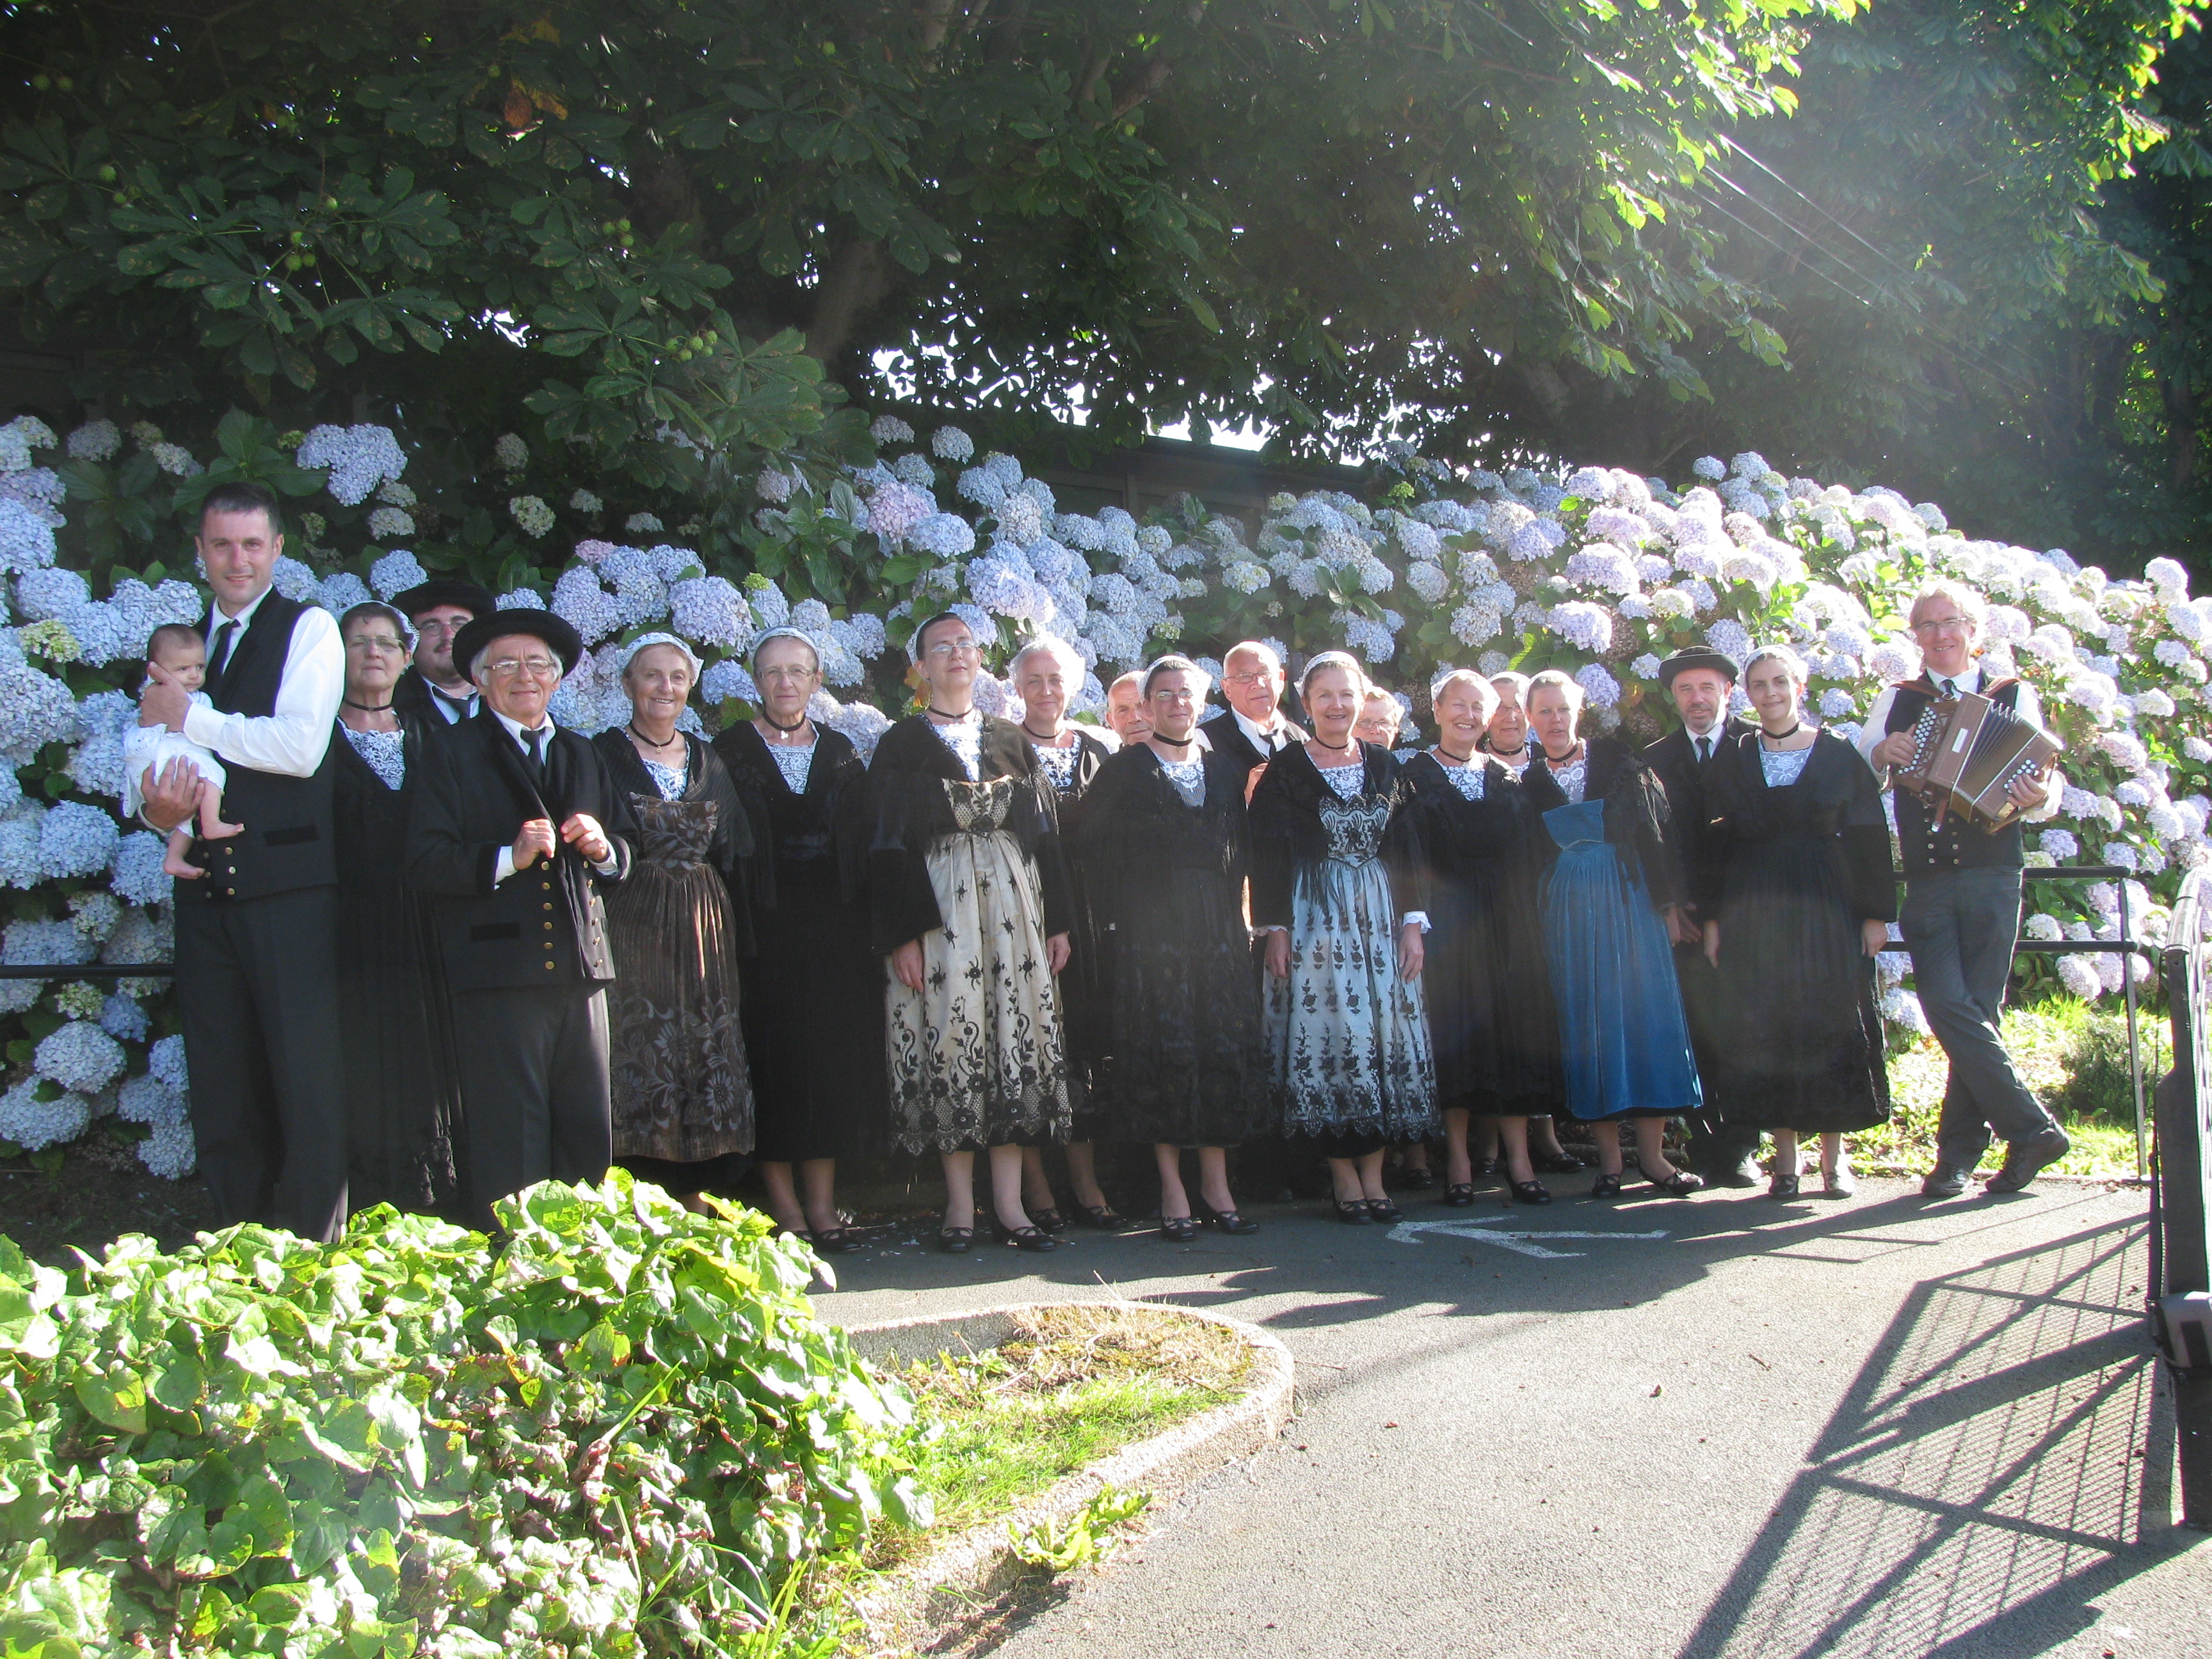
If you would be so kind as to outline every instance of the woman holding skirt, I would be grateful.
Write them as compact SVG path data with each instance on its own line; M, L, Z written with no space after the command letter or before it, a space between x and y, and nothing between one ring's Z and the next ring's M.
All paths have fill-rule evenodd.
M1195 726L1208 690L1208 677L1187 659L1170 655L1152 665L1142 684L1150 733L1108 761L1091 788L1079 840L1097 935L1111 945L1105 955L1102 1060L1093 1090L1098 1120L1118 1134L1153 1144L1161 1182L1161 1235L1177 1243L1194 1237L1197 1224L1182 1175L1182 1150L1195 1146L1207 1224L1232 1235L1259 1230L1238 1213L1227 1182L1226 1149L1270 1127L1270 1095L1243 908L1248 862L1243 766L1200 744Z
M1036 1252L1057 1246L1023 1209L1023 1147L1066 1140L1072 1118L1063 1030L1054 977L1068 962L1071 903L1051 787L1018 726L980 714L972 699L981 651L964 618L948 612L924 622L909 645L927 699L925 713L899 720L882 737L870 773L877 821L871 856L872 931L876 949L889 958L886 1050L894 1138L909 1152L938 1151L948 1189L939 1247L956 1254L971 1248L975 1224L974 1153L987 1148L996 1232L1001 1242Z
M1532 984L1527 969L1542 961L1537 918L1530 897L1532 817L1518 777L1477 747L1487 727L1498 694L1483 677L1462 668L1447 672L1431 690L1439 742L1404 764L1405 777L1415 800L1432 932L1424 978L1447 1156L1446 1206L1462 1207L1474 1203L1474 1173L1468 1142L1471 1121L1486 1119L1502 1133L1510 1192L1519 1203L1540 1205L1552 1201L1530 1163L1528 1111L1549 1109L1554 1083L1557 1026L1548 986Z
M1616 1123L1633 1120L1641 1174L1670 1196L1685 1197L1705 1184L1696 1176L1673 1169L1662 1149L1666 1120L1701 1105L1702 1094L1672 961L1680 884L1665 791L1632 750L1609 738L1583 739L1577 732L1583 690L1565 674L1549 670L1533 678L1528 696L1531 721L1541 747L1523 776L1533 805L1540 813L1552 860L1541 900L1547 958L1558 1015L1566 1103L1574 1116L1595 1123L1601 1166L1593 1196L1619 1197L1624 1167Z
M1787 647L1758 651L1746 665L1745 686L1761 728L1733 738L1716 753L1705 777L1709 825L1698 884L1705 950L1721 974L1725 1060L1720 1078L1706 1079L1723 1122L1772 1133L1777 1150L1769 1196L1792 1199L1799 1193L1798 1136L1820 1135L1825 1196L1842 1199L1854 1190L1842 1135L1887 1120L1889 1098L1873 958L1885 949L1897 902L1888 831L1876 778L1851 744L1802 721L1806 666Z
M756 846L750 820L726 769L704 741L678 728L701 666L690 647L669 634L644 635L626 647L621 681L634 706L631 720L592 738L615 784L627 793L638 830L634 871L608 897L608 930L618 976L609 990L610 1074L615 1161L699 1208L702 1191L726 1192L743 1172L754 1142L754 1100L740 1023L738 958L751 951L747 877Z
M866 769L848 738L811 720L807 705L822 684L818 649L799 629L773 629L754 640L751 659L761 713L724 729L714 744L764 833L766 878L755 885L756 969L747 975L740 1018L756 1093L756 1156L772 1216L824 1255L860 1249L836 1206L836 1160L858 1155L883 1109L882 962L870 948L868 909L861 898L868 835Z
M1264 770L1251 798L1253 923L1267 932L1262 1030L1285 1134L1309 1137L1328 1160L1339 1218L1354 1224L1400 1218L1382 1186L1385 1145L1429 1134L1436 1122L1436 1082L1420 982L1427 919L1422 911L1411 794L1390 755L1352 736L1368 682L1351 655L1329 651L1308 664L1300 685L1314 736L1278 752Z

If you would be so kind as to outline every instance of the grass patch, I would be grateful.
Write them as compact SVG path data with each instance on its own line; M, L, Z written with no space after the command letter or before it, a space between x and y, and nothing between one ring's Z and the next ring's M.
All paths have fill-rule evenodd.
M1159 1433L1233 1397L1249 1364L1249 1349L1232 1334L1210 1323L1094 1307L1066 1307L1027 1312L1016 1338L981 1354L940 1354L933 1363L914 1364L898 1376L917 1396L922 1425L909 1452L917 1465L917 1480L937 1503L936 1536L955 1533L1006 1515L1070 1474L1133 1443ZM890 1525L872 1532L863 1558L866 1567L883 1571L910 1557L927 1535Z
M2005 1042L2024 1079L2065 1127L2075 1146L2053 1168L2057 1172L2089 1176L2131 1176L2135 1173L2134 1105L2129 1069L2124 1012L2065 997L2006 1008L2001 1022ZM1848 1138L1854 1157L1863 1164L1924 1167L1935 1156L1935 1133L1948 1074L1946 1057L1932 1038L1923 1038L1890 1058L1893 1117L1886 1125ZM2148 1009L2140 1013L2147 1111L2150 1091L2170 1062L2170 1034L2163 1018ZM1998 1143L1985 1161L1992 1168L2003 1154Z

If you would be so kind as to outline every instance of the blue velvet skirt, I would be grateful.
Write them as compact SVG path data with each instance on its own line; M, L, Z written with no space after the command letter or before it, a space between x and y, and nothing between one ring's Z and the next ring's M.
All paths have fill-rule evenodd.
M1603 800L1557 807L1544 814L1545 824L1559 850L1543 893L1542 912L1562 1048L1562 1064L1568 1107L1577 1119L1598 1120L1632 1115L1674 1115L1702 1106L1700 1082L1688 1035L1667 929L1653 909L1639 869L1605 839Z

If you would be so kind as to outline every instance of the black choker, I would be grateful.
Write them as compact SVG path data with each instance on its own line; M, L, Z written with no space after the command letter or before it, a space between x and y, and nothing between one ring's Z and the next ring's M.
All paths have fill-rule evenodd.
M356 702L349 698L344 698L343 701L346 707L362 712L378 713L382 712L391 712L393 706L390 701L380 705L369 705Z
M1059 732L1049 736L1041 736L1027 726L1025 721L1022 728L1025 735L1036 743L1058 746Z
M1156 732L1151 735L1150 740L1164 747L1174 748L1186 751L1193 746L1196 740L1195 735L1181 740L1166 738Z
M1449 757L1456 765L1468 766L1473 763L1475 751L1470 750L1468 754L1464 756L1455 755L1440 742L1437 746L1438 752Z
M1796 735L1802 729L1802 720L1794 723L1788 732L1778 733L1770 733L1762 730L1762 738L1766 741L1772 742L1784 741Z
M804 728L807 723L810 717L803 712L799 720L788 726L780 725L763 709L760 718L778 732L786 733L795 732Z
M640 744L648 748L658 750L676 745L683 741L683 732L678 732L666 742L657 742L646 737L639 732L633 722L628 724L626 728L633 738Z
M957 722L964 722L975 712L972 708L965 714L953 714L938 708L932 704L927 707L928 713L947 721Z
M1355 744L1351 742L1340 745L1328 744L1316 736L1310 739L1315 744L1332 752L1352 752Z
M1564 756L1555 758L1551 756L1549 750L1540 746L1539 751L1542 755L1547 764L1555 767L1573 764L1577 756L1584 750L1585 744L1578 739L1575 745Z

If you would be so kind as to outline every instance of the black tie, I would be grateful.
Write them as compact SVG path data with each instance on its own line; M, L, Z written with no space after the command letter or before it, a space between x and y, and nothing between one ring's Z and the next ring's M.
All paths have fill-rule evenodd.
M231 645L240 626L235 618L224 621L216 629L210 665L210 674L219 679L226 670Z
M1698 763L1702 768L1711 758L1711 739L1709 736L1697 738L1696 741Z
M546 780L546 774L544 746L545 733L542 727L526 732L528 768L533 782L543 794Z
M1959 695L1955 681L1950 678L1945 678L1941 683L1943 694L1946 698L1954 698Z
M468 716L471 698L468 696L455 696L434 685L429 688L436 704L441 708L446 719L455 723Z

